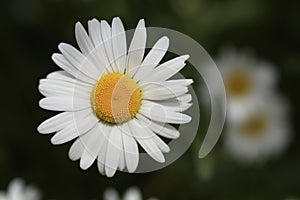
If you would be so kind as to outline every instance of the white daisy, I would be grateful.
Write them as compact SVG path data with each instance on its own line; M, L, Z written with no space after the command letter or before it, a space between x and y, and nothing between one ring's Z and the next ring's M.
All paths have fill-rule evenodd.
M262 102L262 97L268 95L273 92L275 84L277 80L277 76L276 72L272 66L267 62L258 60L252 56L249 52L237 52L232 49L224 49L221 53L219 59L216 61L224 81L225 88L228 101L227 110L227 119L231 121L236 121L241 120L247 116L247 112L255 107L256 104Z
M0 200L37 200L41 199L41 196L39 192L35 187L31 186L25 186L25 184L23 180L21 179L16 179L12 180L8 187L8 188L7 192L1 191L0 192Z
M287 146L290 136L289 128L287 122L287 103L280 97L273 95L273 97L265 99L264 103L256 105L257 107L248 113L247 117L242 120L238 123L229 123L227 129L225 136L225 146L228 151L237 161L241 161L243 163L258 162L262 162L270 158L280 155Z
M132 187L128 189L127 189L123 197L124 198L121 198L116 190L112 188L106 189L103 195L103 199L106 200L141 200L143 199L142 196L140 189L136 187ZM158 200L157 198L151 197L153 198L148 198L148 200Z
M100 22L95 19L88 21L88 34L84 29L82 25L78 22L75 27L75 36L81 52L68 44L62 43L57 46L62 54L54 53L52 59L63 70L50 73L46 79L40 80L39 91L46 97L40 100L39 105L44 109L63 112L45 121L38 127L38 131L43 134L57 132L50 141L55 145L65 143L77 138L71 147L69 153L70 160L80 160L80 168L85 169L90 167L97 158L99 173L112 177L117 169L132 172L136 170L139 160L139 153L138 144L155 160L161 163L166 162L163 153L170 151L168 146L158 135L172 139L179 137L179 131L169 124L181 124L190 122L191 117L182 113L191 106L191 96L188 92L188 86L194 81L190 79L168 80L174 75L180 71L185 65L188 55L180 56L160 64L161 60L167 51L169 43L168 37L161 37L143 59L146 43L146 30L144 20L140 20L135 30L130 46L127 51L126 37L123 25L119 18L114 18L111 26L104 20Z
M283 200L299 200L299 198L293 197L288 197Z

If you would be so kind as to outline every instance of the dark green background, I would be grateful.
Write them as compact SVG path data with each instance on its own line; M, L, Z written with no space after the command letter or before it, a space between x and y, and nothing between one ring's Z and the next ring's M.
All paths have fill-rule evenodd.
M299 108L300 42L299 12L300 1L258 0L164 0L111 0L107 1L91 0L74 1L70 0L9 0L1 2L0 32L1 44L0 103L1 107L0 144L0 189L5 189L10 180L15 177L22 177L29 183L37 185L43 193L44 199L65 200L63 199L84 200L95 198L101 199L104 188L112 186L122 193L130 186L135 185L141 188L145 197L156 196L162 199L192 199L269 200L283 199L288 196L300 197L299 121ZM86 171L80 170L78 162L68 160L67 153L71 143L55 146L50 144L50 136L39 135L36 130L39 123L55 113L38 108L38 102L41 97L37 89L39 79L46 76L49 72L60 69L50 60L52 53L57 52L57 45L62 41L75 45L74 32L74 24L80 20L85 26L88 19L94 18L111 20L115 16L120 16L127 29L134 28L140 18L145 18L146 25L174 29L190 36L196 40L212 55L217 55L219 48L229 44L237 48L252 47L258 56L275 64L280 75L278 90L289 98L291 106L290 124L294 134L293 140L287 151L282 157L259 166L241 166L223 152L221 140L210 155L203 160L196 159L203 135L201 131L192 146L182 157L171 165L161 170L145 174L130 174L118 172L112 180L99 175L95 165ZM211 173L209 179L207 174Z

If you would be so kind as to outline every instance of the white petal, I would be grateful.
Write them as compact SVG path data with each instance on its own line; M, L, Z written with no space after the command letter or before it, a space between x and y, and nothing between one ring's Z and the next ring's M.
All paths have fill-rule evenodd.
M177 112L170 110L163 106L152 102L150 104L148 101L147 105L142 105L139 112L152 120L160 122L177 124L181 124L188 123L191 121L191 117L187 115Z
M120 155L118 167L119 170L122 171L125 169L126 165L125 158L125 154L124 150L121 150L120 153ZM122 142L122 147L123 145L123 140Z
M155 122L156 121L151 121L147 118L140 114L138 114L136 115L137 119L138 119L142 121L146 124L147 124L150 129L156 133L164 137L172 139L178 138L180 136L180 132L174 127L169 124L165 123Z
M8 195L16 198L19 198L19 195L17 194L21 193L21 191L25 188L25 184L24 180L20 178L17 178L15 179L9 184L8 189Z
M155 101L157 103L168 108L168 109L173 111L182 112L188 109L192 104L192 96L189 94L186 94L179 96L175 98L165 100Z
M88 26L90 38L91 38L94 44L95 48L96 49L92 52L93 56L97 58L98 66L102 66L107 72L113 72L113 71L110 65L108 57L106 54L106 52L102 36L101 26L100 22L96 19L93 19L88 21Z
M159 200L159 199L155 197L151 197L146 200Z
M83 134L84 134L92 128L98 122L98 118L93 114L95 113L90 113L86 118L82 119L78 119L73 121L73 123L63 129L55 134L51 139L52 144L58 145L59 144L65 143Z
M65 58L79 71L83 73L96 81L98 80L101 74L101 71L88 59L74 47L68 44L64 43L60 43L58 46L59 49L62 53Z
M51 83L59 85L66 84L69 86L73 87L77 87L81 88L87 92L91 92L94 87L94 85L89 84L73 78L69 77L63 77L64 76L60 75L62 77L59 77L47 76L47 79L42 79L41 78L40 83L43 82Z
M139 153L138 146L136 141L133 137L127 124L124 124L121 128L122 132L123 144L125 155L125 159L127 168L130 173L134 172L136 169L138 165L139 159Z
M104 191L103 198L105 200L120 200L120 198L117 191L115 189L111 188L107 189Z
M169 80L162 83L163 85L168 87L169 86L185 87L189 86L190 85L194 82L193 79L176 79L174 80Z
M143 93L142 92L142 97L143 99L152 100L164 100L172 98L175 98L184 94L188 92L188 88L186 87L178 87L173 85L171 86L166 86L154 84L146 84L149 86L143 87L145 86L141 86Z
M97 75L100 77L99 75L101 75L104 71L106 66L106 62L104 61L103 60L101 55L102 55L99 50L104 48L100 48L101 45L97 45L97 48L95 48L92 41L81 24L78 22L77 24L76 22L75 34L77 42L82 52L86 57L86 59L88 59L99 71Z
M163 153L167 153L170 152L170 147L160 138L154 134L156 137L153 137L153 140L159 148Z
M105 140L105 138L104 133L103 135L104 129L102 123L97 123L89 132L79 137L79 138L82 142L85 148L81 157L80 163L80 167L85 170L91 166L97 157L102 146Z
M141 191L136 187L132 187L128 189L124 195L123 200L142 200L142 198Z
M47 75L47 80L52 80L63 81L71 83L78 85L87 87L92 89L94 86L93 84L90 84L82 81L78 79L76 79L70 74L65 71L61 70L62 71L55 71Z
M98 170L102 175L106 175L105 168L105 162L107 151L107 149L109 137L108 137L112 130L112 127L107 125L103 124L104 125L100 127L103 129L104 140L103 144L100 149L97 159L97 162Z
M38 89L43 95L47 97L54 96L69 96L82 98L86 99L90 99L90 95L93 89L92 87L83 86L79 84L69 82L65 81L57 80L45 79L41 79L40 82Z
M68 80L70 79L75 80L73 76L65 71L63 70L58 70L60 71L56 71L49 73L46 77L47 79L60 80Z
M94 47L92 42L85 30L81 23L79 22L77 22L75 26L75 37L78 45L82 53L87 56L90 52L94 50Z
M38 190L33 186L30 185L26 187L24 194L24 198L26 199L37 200L41 199L41 196Z
M170 151L170 149L168 145L159 137L151 131L147 131L147 136L150 140L150 137L155 143L161 151L165 153ZM148 126L150 125L144 122L146 121L142 120L137 120L139 124L140 124L147 129L149 128L152 129Z
M101 33L100 22L96 19L95 18L93 19L88 21L88 29L89 35L95 47L96 47L103 43Z
M65 71L72 75L72 76L76 77L78 71L65 57L61 54L57 53L53 53L51 58L52 58L53 61L61 68Z
M77 79L78 79L84 82L88 83L92 85L94 85L96 81L80 71L75 68L63 55L56 53L55 52L52 56L53 61L60 67Z
M106 174L108 177L112 177L115 173L118 167L120 154L120 151L122 151L122 137L120 129L118 127L114 127L113 126L112 131L109 136L109 138L106 155L105 164L105 170Z
M192 95L190 94L187 94L177 97L177 100L183 103L187 103L192 101Z
M174 127L169 124L167 124L156 122L152 122L151 126L149 126L154 132L166 138L173 139L179 138L180 134L180 132Z
M98 45L96 49L90 53L89 57L87 58L90 59L94 64L95 62L95 66L97 66L99 71L100 71L100 75L99 77L103 76L104 73L110 72L112 73L113 71L108 59L104 45L104 43L103 43L99 45Z
M90 152L86 149L84 149L80 160L80 168L84 170L88 169L93 163L94 162L96 158L92 156Z
M83 146L82 139L81 141L79 137L72 145L69 150L68 155L70 159L74 161L80 159L80 158L82 154L84 149L84 144Z
M115 63L115 58L113 53L112 44L112 32L111 28L107 22L105 20L101 20L101 32L104 45L105 49L106 55L108 59L109 64L113 71L113 72L117 72L118 71L117 67Z
M189 108L192 104L192 98L191 94L183 94L185 95L177 96L179 97L164 100L154 101L159 104L165 106L170 107L171 110L176 111L180 111L180 112L184 111Z
M128 51L128 55L127 72L126 72L129 76L133 76L140 65L142 61L144 55L146 43L146 32L145 23L143 19L141 19L138 24L135 30L135 32Z
M39 106L47 110L60 111L75 111L91 108L91 104L90 100L78 98L66 97L48 97L41 99L39 102Z
M141 80L143 77L148 76L148 75L159 63L165 54L168 48L169 44L169 39L165 36L161 38L160 38L152 48L143 61L141 65L138 69L135 75L134 74L134 79L137 81Z
M149 76L145 77L146 78L140 81L142 82L159 82L164 81L168 79L177 73L185 66L185 61L190 57L187 55L182 55L184 56L180 56L166 62L160 65L151 72Z
M106 138L105 137L105 141L102 146L98 155L97 160L97 165L99 173L103 175L106 175L105 170L105 160L106 156L107 148L108 139Z
M138 120L134 119L129 122L128 123L134 137L142 147L147 153L149 155L155 160L158 162L162 163L165 162L164 156L163 155L161 151L157 145L153 140L153 132L151 135L151 130L149 130L146 126L146 128L141 126L137 121Z
M122 22L119 17L115 17L112 22L112 41L114 57L115 59L115 63L119 73L124 73L125 67L126 69L127 52L127 48L125 31L123 26Z
M168 110L174 111L177 112L183 112L187 110L187 109L191 107L192 103L188 103L179 101L177 99L175 100L172 99L172 101L157 101L155 102L161 105Z
M51 139L51 143L55 145L57 145L65 143L70 141L79 136L79 135L74 127L77 126L74 124L72 124L68 126L55 134Z
M71 124L74 117L74 113L72 112L65 112L58 114L48 119L40 124L37 129L41 134L47 134L58 131L64 128L70 124Z
M158 106L156 107L161 107L162 111L163 113L163 111L167 111L182 112L184 110L185 110L191 106L191 103L186 103L182 105L180 103L178 106L174 106L171 104L155 102L146 100L143 100L142 103L143 106L146 107L150 107L150 108L154 107Z
M92 84L95 84L96 81L88 76L77 70L62 54L54 53L51 58L57 65L68 73L80 80L84 81L84 82Z

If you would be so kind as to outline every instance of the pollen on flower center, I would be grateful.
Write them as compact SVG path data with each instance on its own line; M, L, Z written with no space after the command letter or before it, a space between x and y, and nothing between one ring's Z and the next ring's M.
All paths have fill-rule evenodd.
M226 92L230 95L234 97L240 97L245 95L248 94L251 89L251 81L249 75L243 72L237 72L229 76L225 82Z
M259 135L263 133L267 126L267 120L266 116L259 114L258 115L251 117L244 122L240 127L241 131L245 134L249 136L255 136Z
M94 112L96 113L97 117L106 122L111 123L122 123L127 121L135 117L139 110L141 105L141 91L138 85L133 79L126 75L118 73L111 73L104 76L99 80L95 86L92 96L92 101Z

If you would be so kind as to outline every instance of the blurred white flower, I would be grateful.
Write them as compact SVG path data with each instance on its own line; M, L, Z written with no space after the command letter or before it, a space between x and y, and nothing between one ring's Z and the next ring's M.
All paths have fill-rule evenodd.
M290 139L290 129L287 123L288 121L288 109L287 102L278 96L274 95L272 98L266 98L263 103L257 104L255 108L247 113L247 117L237 123L228 123L227 126L226 134L224 134L225 141L224 142L227 150L236 160L247 164L253 162L263 162L270 158L280 155L287 146Z
M259 60L253 57L251 53L247 51L237 52L234 49L226 48L222 50L218 59L216 59L217 66L218 66L224 82L228 102L227 109L227 119L231 121L237 121L242 120L247 116L247 112L255 107L257 103L261 103L264 99L263 98L268 95L273 93L274 87L277 80L277 74L273 67L268 63L264 61Z
M299 200L299 198L293 197L288 197L283 200Z
M2 191L0 191L0 200L40 200L41 198L40 192L34 187L32 186L26 186L24 181L23 180L18 178L11 181L6 192Z
M142 200L142 194L139 188L135 187L130 187L132 188L127 189L123 197L124 198L121 198L116 190L112 188L106 189L103 195L103 199L106 200ZM157 198L151 197L146 200L158 200Z
M169 39L165 37L160 38L144 58L146 43L146 30L144 20L140 20L136 28L129 49L127 46L125 30L120 19L116 17L112 22L112 27L104 19L100 22L95 19L88 21L88 34L79 22L75 25L75 36L81 52L69 44L61 43L58 47L61 52L53 54L52 59L63 70L50 73L46 79L40 80L39 91L46 97L40 100L39 105L44 109L63 112L45 121L38 127L38 131L43 134L56 133L50 141L56 145L65 143L77 138L71 147L69 153L70 160L80 160L80 167L85 170L89 168L97 158L99 172L109 177L113 176L117 169L122 170L126 169L131 173L136 170L139 160L139 153L138 144L156 161L161 163L166 162L163 153L169 152L170 148L158 135L171 139L179 138L179 131L170 124L181 124L190 122L191 117L182 113L191 106L191 96L188 92L188 86L194 81L190 79L170 80L171 77L184 68L188 55L179 56L161 64L161 60L167 51L169 44Z

